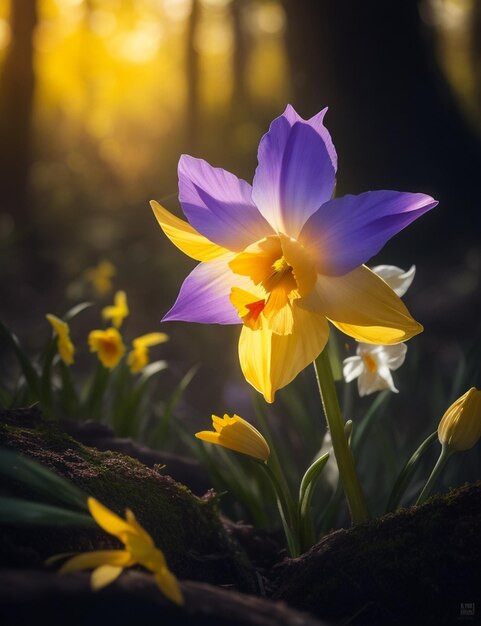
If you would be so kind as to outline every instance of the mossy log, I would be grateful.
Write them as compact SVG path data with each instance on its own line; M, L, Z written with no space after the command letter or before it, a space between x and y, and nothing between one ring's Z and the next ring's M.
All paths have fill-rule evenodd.
M123 517L126 507L132 509L140 522L152 536L157 546L162 549L171 568L179 578L230 585L242 590L255 591L258 584L256 574L242 548L227 531L219 517L218 499L212 490L200 499L184 486L176 482L159 467L149 468L132 458L118 453L101 451L83 445L61 431L54 422L46 422L38 411L26 409L0 412L0 445L16 450L36 460L64 477ZM99 529L56 529L28 527L4 528L0 529L0 554L4 566L29 568L42 566L47 557L59 553L118 547L117 540ZM3 493L36 499L21 486L9 482L2 485ZM53 498L50 504L59 504Z
M342 529L329 534L308 552L298 559L286 560L275 568L275 576L272 582L272 596L333 623L373 626L420 625L424 626L460 623L460 619L473 623L480 623L481 607L481 483L476 483L433 498L422 506L408 508L347 530ZM478 615L470 616L470 610L477 611Z
M161 596L149 575L136 571L125 572L115 584L96 595L89 591L87 574L79 573L64 578L45 570L44 559L54 553L116 547L116 540L101 531L81 529L0 528L0 606L18 615L53 617L57 605L61 621L79 603L89 616L89 624L99 623L107 615L116 615L114 622L123 623L123 615L162 616L162 624L257 625L316 625L320 619L332 624L388 626L420 624L424 626L458 623L460 617L475 623L478 618L463 611L479 610L481 599L481 482L433 498L421 507L412 507L355 527L332 532L299 559L286 559L273 534L260 532L249 526L225 521L219 513L219 502L213 492L199 498L164 474L167 469L149 468L122 454L88 448L61 432L55 424L45 422L37 411L0 411L0 443L30 456L64 476L120 514L129 505L165 553L170 566L181 581L188 602L182 610L171 605ZM13 482L2 487L8 494L31 497ZM72 619L71 626L88 622Z

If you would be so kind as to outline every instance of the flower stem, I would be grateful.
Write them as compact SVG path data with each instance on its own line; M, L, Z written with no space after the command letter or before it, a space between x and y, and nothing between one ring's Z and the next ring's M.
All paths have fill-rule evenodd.
M342 418L327 350L325 349L314 362L317 381L327 423L331 436L333 450L336 458L340 478L348 504L352 522L356 524L369 519L369 514L357 475L352 454L344 429L344 422Z
M453 452L449 447L443 444L440 454L436 463L427 481L416 502L416 506L424 503L428 497L434 485L446 462Z
M259 461L259 465L263 468L271 483L276 494L277 502L280 515L287 543L290 556L295 557L299 556L300 550L298 532L298 526L297 511L291 496L282 486L274 470L265 463Z

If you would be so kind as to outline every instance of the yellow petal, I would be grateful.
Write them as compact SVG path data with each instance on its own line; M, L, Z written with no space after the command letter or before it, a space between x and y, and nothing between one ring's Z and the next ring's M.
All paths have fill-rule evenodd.
M91 587L93 591L97 591L111 583L117 579L122 572L124 568L120 566L106 565L102 565L94 570L91 576Z
M46 317L57 335L57 349L60 356L66 365L71 365L74 361L74 355L75 349L69 335L69 327L67 323L52 314L47 314Z
M169 340L169 336L165 333L159 332L153 332L141 336L134 339L132 343L134 347L141 346L147 347L151 347L165 342Z
M143 542L146 546L151 547L155 547L154 541L150 535L140 524L137 520L133 512L129 508L126 511L126 517L127 521L133 530Z
M101 550L99 551L92 551L77 555L70 559L60 568L59 573L62 574L89 569L93 569L105 565L109 565L125 567L132 563L130 554L124 550Z
M176 604L181 605L185 602L177 579L166 566L155 573L155 579L157 584L164 595Z
M127 359L127 363L132 374L137 374L148 364L149 360L148 349L143 347L137 347L129 353Z
M288 292L284 288L282 284L271 291L266 304L262 312L262 314L265 319L265 326L275 333L283 335L292 333L294 321L293 317L292 306L288 296Z
M319 276L315 287L310 295L298 301L300 306L326 316L340 330L361 342L379 344L394 344L406 341L423 330L422 326L413 319L403 302L384 281L364 265L343 276L335 277Z
M172 242L177 247L183 252L195 260L206 262L217 258L229 252L228 250L211 242L205 237L199 233L187 222L176 217L155 201L151 201L150 204L157 220L164 233Z
M273 266L276 261L282 257L282 250L278 236L271 236L254 243L249 246L242 252L238 254L228 263L233 272L242 276L249 276L253 282L257 285L266 281L275 273Z
M247 381L263 394L267 402L273 402L276 391L289 383L308 365L319 355L327 342L329 331L326 319L321 316L302 309L297 306L297 301L293 302L292 309L294 319L292 334L286 335L276 334L267 329L252 330L245 325L242 329L239 342L239 356L242 371Z
M56 316L52 314L48 314L45 316L58 336L65 336L69 334L69 329L68 324Z
M90 513L98 525L104 530L122 540L123 534L127 532L132 532L132 526L126 521L121 518L99 502L94 497L89 497L87 502Z

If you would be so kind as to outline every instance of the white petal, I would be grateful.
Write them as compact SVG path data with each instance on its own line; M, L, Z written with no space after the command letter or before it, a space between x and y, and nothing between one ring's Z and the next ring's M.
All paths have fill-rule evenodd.
M393 370L397 369L404 363L407 351L407 345L403 343L386 347L386 353L388 357L387 362L389 369Z
M413 281L415 274L417 268L413 264L409 270L405 271L396 266L388 265L379 265L372 268L372 271L382 278L393 290L400 297L404 295Z
M343 375L346 383L350 382L361 375L364 369L364 365L362 360L360 356L347 357L349 358L344 359L343 364Z

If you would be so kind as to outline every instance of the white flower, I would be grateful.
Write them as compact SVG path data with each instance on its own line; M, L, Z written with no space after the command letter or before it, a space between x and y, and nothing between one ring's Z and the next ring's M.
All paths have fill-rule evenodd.
M404 362L408 346L404 343L388 346L363 343L358 343L356 356L346 358L343 362L343 374L346 382L350 382L357 378L359 395L364 396L377 391L388 389L398 394L398 390L395 386L390 372L399 368ZM371 269L389 285L398 296L404 295L414 279L416 269L414 264L409 270L405 271L395 266L387 265L380 265Z
M346 382L350 382L356 378L358 379L358 390L360 396L368 395L376 391L389 389L397 394L398 390L395 386L392 378L391 371L399 368L404 361L407 350L407 346L403 343L395 345L383 346L363 343L359 343L356 352L357 356L349 357L344 360L343 365L343 374Z

